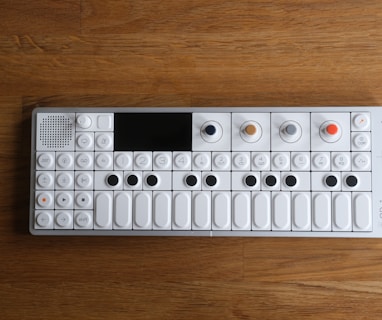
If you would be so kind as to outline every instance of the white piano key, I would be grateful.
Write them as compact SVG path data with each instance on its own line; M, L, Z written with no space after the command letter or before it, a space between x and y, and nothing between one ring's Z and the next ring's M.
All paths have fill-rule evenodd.
M252 228L254 230L271 230L271 193L264 191L262 192L253 192L252 211L252 215L253 219Z
M113 229L132 229L132 191L124 191L122 192L114 192L114 220Z
M331 231L331 192L322 192L320 193L312 193L312 231Z
M163 229L167 230L171 229L171 192L159 191L154 191L153 194L153 229Z
M148 191L133 191L133 229L152 229L152 192Z
M272 192L272 205L273 217L272 230L291 230L291 207L290 192Z
M103 191L101 192L95 192L95 199L94 222L94 229L112 229L112 220L113 198L113 191Z
M371 193L365 193L352 193L353 201L353 231L372 231L372 216L371 197Z
M292 192L292 231L311 231L311 194L308 192Z
M214 230L231 230L231 194L228 192L212 192L212 206L213 210L212 216L213 214L212 223L213 221L212 228Z
M211 192L206 191L202 192L196 191L192 193L192 217L193 215L192 224L192 230L211 230Z
M232 217L232 230L251 230L251 205L250 192L238 192L236 193L232 193L232 199L233 203L232 210L233 208Z
M191 191L184 191L182 192L173 192L173 213L172 230L191 230Z
M332 195L333 219L333 231L351 231L352 229L351 201L351 192L333 192Z

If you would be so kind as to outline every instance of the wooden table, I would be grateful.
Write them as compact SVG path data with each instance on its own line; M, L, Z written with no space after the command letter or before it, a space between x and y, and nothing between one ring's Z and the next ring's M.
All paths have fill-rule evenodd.
M1 172L0 217L0 319L330 319L382 319L382 239L344 239L234 238L34 237L28 234L29 147L31 110L36 106L259 106L382 105L382 1L334 1L324 0L290 1L178 0L114 1L94 0L38 1L14 0L0 2L0 168Z

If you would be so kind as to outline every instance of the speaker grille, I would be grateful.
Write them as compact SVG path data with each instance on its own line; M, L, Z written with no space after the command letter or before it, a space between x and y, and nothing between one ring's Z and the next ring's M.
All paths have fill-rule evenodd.
M62 149L70 145L73 138L73 123L71 119L64 115L49 115L44 117L40 123L39 132L39 138L42 146L49 148Z

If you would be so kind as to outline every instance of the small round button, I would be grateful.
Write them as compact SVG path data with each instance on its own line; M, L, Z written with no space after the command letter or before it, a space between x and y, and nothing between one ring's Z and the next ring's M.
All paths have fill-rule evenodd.
M356 134L355 134L353 138L353 150L355 149L362 150L366 150L370 148L370 135L369 133L365 133L361 132Z
M106 153L101 153L97 155L96 159L96 163L99 168L104 169L105 169L112 165L112 160L110 156Z
M36 223L42 228L47 228L50 224L52 220L51 215L49 213L45 212L41 212L37 215L36 219Z
M81 192L76 195L76 199L75 200L78 207L83 208L89 207L91 205L92 199L89 193L87 192Z
M138 184L138 177L136 175L132 174L128 176L127 179L127 184L131 186L134 186Z
M155 156L154 161L156 168L160 170L165 170L163 169L170 168L171 170L171 160L169 155L168 154L160 153Z
M76 164L78 168L83 169L90 169L92 168L93 160L89 153L81 153L77 155L76 160Z
M191 187L195 186L197 183L197 177L194 175L189 175L185 178L187 179L185 180L187 185Z
M258 170L262 170L266 169L269 165L269 161L270 162L268 154L264 153L258 153L260 154L256 154L253 158L253 166Z
M363 130L367 130L369 127L369 121L370 123L369 116L366 114L358 114L354 116L353 120L353 124L355 128L362 131Z
M91 126L92 122L90 117L82 114L83 115L79 115L76 120L78 126L83 129L87 129Z
M250 163L249 157L250 156L245 153L239 153L235 155L233 159L233 165L238 169L244 169L244 170L248 167L249 169L249 161Z
M157 176L153 175L149 175L148 177L147 175L146 182L148 185L153 187L153 186L157 185L158 181L158 180Z
M81 228L85 228L90 227L92 223L92 219L89 213L81 211L76 214L75 221L77 226Z
M111 137L109 135L105 134L101 134L96 137L96 144L99 149L107 149L111 146L112 142Z
M51 186L53 182L53 179L50 173L47 173L43 172L38 175L37 180L38 185L42 188L47 188Z
M84 149L88 150L93 149L93 138L91 134L89 133L83 133L77 136L77 145L79 149Z
M185 170L189 169L191 161L190 159L190 155L187 153L180 153L176 155L174 159L174 165L176 168L177 169Z
M326 177L325 181L327 186L332 187L336 186L338 181L336 176L330 175Z
M205 128L205 132L207 135L211 135L210 136L215 134L216 132L216 127L213 125L207 125Z
M73 162L73 160L72 155L71 155L67 153L61 153L57 158L57 166L61 167L62 169L66 169L71 167Z
M370 163L370 157L368 153L359 153L354 156L353 162L354 166L361 170L365 170L369 167Z
M250 187L252 187L256 185L257 181L256 177L252 175L247 175L249 176L246 176L245 180L245 184Z
M346 180L346 184L350 187L354 187L358 184L358 180L356 176L352 175L348 175L350 176L347 176Z
M196 154L193 159L193 164L195 169L204 170L210 170L211 163L210 154L208 153L198 153L200 154Z
M92 178L90 174L88 173L79 173L76 178L76 183L79 188L86 188L91 187L92 183Z
M38 164L41 168L48 169L48 168L53 166L53 170L54 168L54 160L52 156L50 154L46 153L43 153L38 156L37 161Z
M285 184L290 187L294 187L297 183L297 181L296 177L292 175L287 175L289 176L286 176L285 180Z
M72 218L70 214L68 212L64 211L60 212L59 212L56 214L55 221L58 226L62 228L68 227L71 223L72 222Z
M123 153L119 154L118 154L115 159L115 163L116 167L120 168L121 169L127 169L131 164L132 163L131 156L127 154Z
M205 180L207 185L211 187L215 186L217 182L217 178L213 175L208 175Z
M119 183L119 179L117 175L112 174L107 177L107 182L109 185L110 186L115 186Z
M59 187L64 188L69 188L72 183L72 179L73 179L71 175L70 174L66 172L61 172L63 173L58 174L56 178L56 182Z
M276 177L272 175L268 175L265 180L266 185L270 187L272 187L276 185L277 183L277 179Z
M62 192L62 193L57 194L56 199L56 204L60 207L70 207L72 204L72 198L70 194L66 192Z

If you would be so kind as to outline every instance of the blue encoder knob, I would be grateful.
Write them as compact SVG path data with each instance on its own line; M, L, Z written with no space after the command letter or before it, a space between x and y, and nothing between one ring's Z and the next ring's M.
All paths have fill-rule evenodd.
M205 127L205 132L207 135L211 135L210 136L215 134L216 132L216 127L213 125L209 125Z

